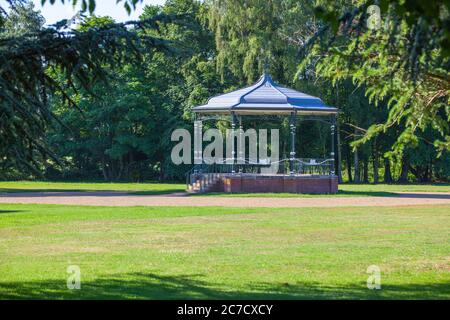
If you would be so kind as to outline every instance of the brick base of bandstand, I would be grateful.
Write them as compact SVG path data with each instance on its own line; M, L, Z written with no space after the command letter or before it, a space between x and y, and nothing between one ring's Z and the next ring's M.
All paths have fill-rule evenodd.
M318 176L302 175L295 175L291 176L287 175L266 175L237 174L231 175L223 176L208 192L221 192L236 193L240 192L257 193L264 193L268 192L275 193L297 193L320 194L332 194L338 192L338 181L337 176L331 175Z

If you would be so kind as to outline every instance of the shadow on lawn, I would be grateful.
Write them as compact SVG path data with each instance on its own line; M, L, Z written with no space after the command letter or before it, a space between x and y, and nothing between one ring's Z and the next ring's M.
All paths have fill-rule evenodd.
M450 194L440 193L430 193L418 192L410 193L404 192L400 193L392 192L365 191L342 191L338 191L338 195L361 196L387 197L409 198L440 199L450 199Z
M404 192L400 193L392 192L381 192L359 191L338 191L338 195L361 196L387 197L407 198L411 198L434 199L450 199L450 194L442 193L428 193L418 192L410 193Z
M0 214L6 214L13 213L26 212L23 210L0 210Z
M206 193L190 194L190 196L221 196L252 197L288 197L329 197L350 196L348 197L357 196L362 196L385 197L397 197L402 196L398 193L393 192L371 191L345 191L339 190L337 194L312 194L304 193L300 194L292 193L279 193L281 194L273 193L245 193L247 192L239 193L226 193L214 192Z
M192 194L189 194L189 196L213 196L236 197L268 197L291 198L312 198L316 197L321 198L348 197L380 197L403 198L411 198L434 199L450 199L450 194L443 193L423 193L419 192L415 193L399 193L393 192L371 191L355 191L339 190L337 194L307 194L285 193L245 193L247 192L239 193L224 193L216 192Z
M25 197L29 198L34 197L69 197L88 196L105 197L118 196L141 195L167 195L179 193L184 191L184 189L168 189L164 190L128 191L100 190L72 189L12 189L0 188L0 197L4 196L9 197Z
M202 275L171 276L163 276L150 273L135 273L131 274L118 275L114 278L100 278L94 281L81 281L81 290L67 290L64 278L60 281L10 282L11 283L0 282L0 299L427 299L448 299L450 295L450 283L430 284L386 285L380 290L367 290L365 283L356 284L352 286L329 286L316 283L295 283L291 284L251 283L247 285L245 291L229 291L201 280Z

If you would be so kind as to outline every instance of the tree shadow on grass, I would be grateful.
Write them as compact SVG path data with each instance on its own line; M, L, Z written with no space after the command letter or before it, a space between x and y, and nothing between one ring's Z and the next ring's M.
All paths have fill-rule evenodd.
M177 196L186 196L188 195L186 192L185 188L180 188L178 189L159 190L151 191L137 191L131 192L128 194L135 195L158 195Z
M241 193L228 193L218 192L204 193L192 194L189 196L213 196L236 197L263 197L296 198L319 198L350 197L380 197L403 198L411 198L434 199L450 199L450 194L442 193L430 193L420 192L408 193L404 192L400 193L394 192L372 191L357 191L339 190L337 194L312 194L304 193L300 194L294 193L249 193L245 192Z
M446 299L450 298L450 283L390 285L382 286L381 290L368 290L365 283L343 286L329 286L315 282L290 284L284 283L251 283L245 286L245 290L233 291L202 280L202 275L163 276L151 273L132 273L128 274L117 275L111 278L100 278L93 281L81 281L81 290L67 290L65 279L27 282L0 282L0 299Z
M17 198L25 197L29 198L36 197L74 197L85 196L106 197L119 196L142 195L171 195L179 193L184 191L184 189L180 189L172 188L174 189L156 190L134 191L97 190L75 189L10 189L0 188L0 197L19 197Z
M0 210L0 214L18 213L22 213L27 211L24 210Z
M272 192L264 193L249 193L245 192L241 193L224 193L218 192L204 193L192 194L192 196L217 196L254 197L277 197L284 198L282 197L291 198L299 198L306 197L304 198L325 197L346 197L344 196L352 197L356 197L360 196L362 197L366 196L379 197L399 197L401 194L393 192L371 191L345 191L339 190L337 194L320 194L298 193L270 193Z
M417 192L411 193L403 192L399 193L393 192L387 192L365 191L338 191L338 195L361 196L387 197L408 198L436 199L450 199L450 194L436 192L436 193Z
M363 196L382 197L395 197L399 196L399 194L394 192L374 191L353 191L343 190L339 190L337 194L337 195L348 196Z
M52 189L40 188L27 189L7 188L0 188L0 194L8 194L8 196L15 194L27 193L54 192L94 192L99 190L78 189L70 188L62 188L58 189L50 188ZM105 190L106 192L109 191L113 191L111 190Z
M450 199L450 194L440 193L429 194L425 193L401 193L399 196L399 197L404 198L413 198L432 199Z

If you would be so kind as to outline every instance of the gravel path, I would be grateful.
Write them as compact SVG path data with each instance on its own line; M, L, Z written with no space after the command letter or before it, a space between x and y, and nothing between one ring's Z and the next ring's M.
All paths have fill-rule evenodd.
M35 193L20 193L0 194L0 203L45 204L80 205L109 206L212 206L235 207L338 207L361 206L394 206L417 205L427 205L450 204L450 193L400 193L396 196L383 197L379 196L375 197L371 196L367 197L334 197L300 198L266 198L202 196L187 196L183 193L162 196L148 195L133 195L122 192L37 192Z

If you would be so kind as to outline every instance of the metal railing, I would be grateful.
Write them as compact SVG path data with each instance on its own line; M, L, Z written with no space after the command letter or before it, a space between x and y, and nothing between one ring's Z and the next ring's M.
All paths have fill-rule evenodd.
M226 159L221 163L204 163L194 165L186 174L186 184L187 188L195 183L199 183L200 190L221 176L225 175L242 174L253 174L300 175L308 175L315 176L334 175L334 159L294 158L296 159L284 159L273 162L268 161L258 163L245 160L239 161L242 163L226 163Z
M282 160L282 165L286 167L288 164L288 168L284 170L287 173L296 175L334 175L334 159L323 159L303 158L298 159L286 159Z

